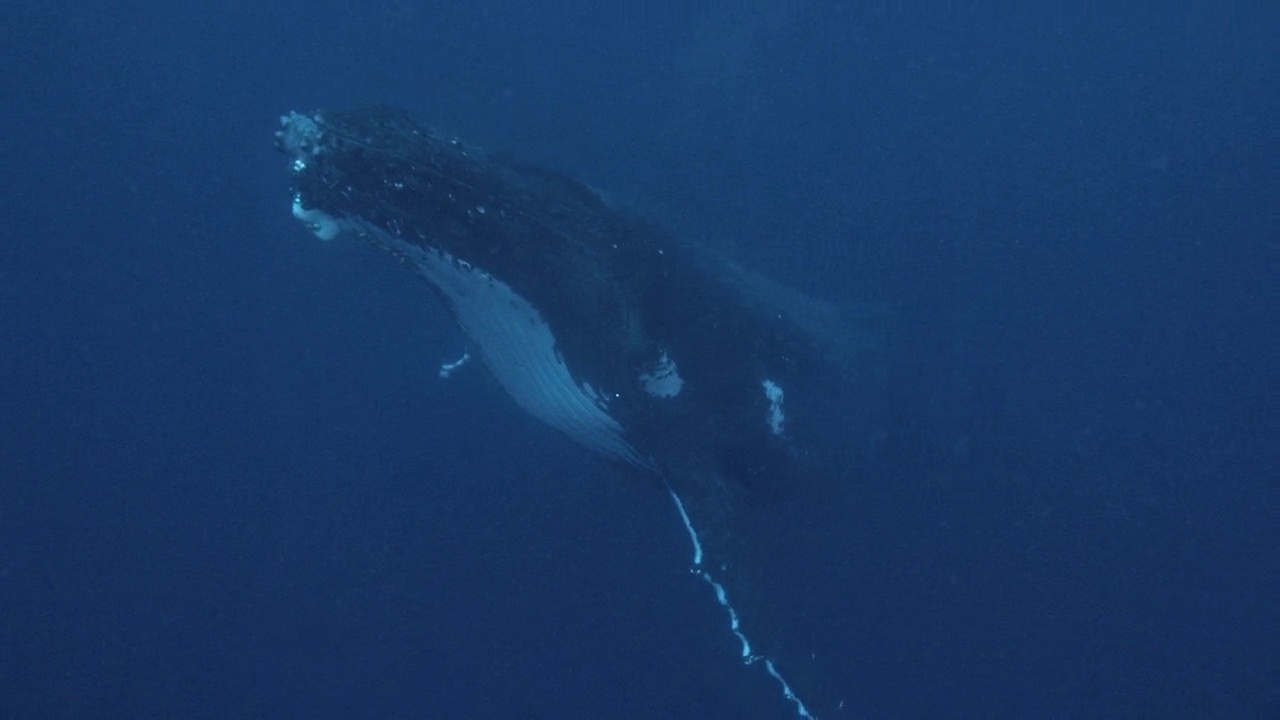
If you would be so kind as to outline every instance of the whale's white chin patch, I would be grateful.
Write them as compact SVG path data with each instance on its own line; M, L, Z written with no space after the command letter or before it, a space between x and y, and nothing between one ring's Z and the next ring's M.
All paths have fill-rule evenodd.
M578 443L605 456L643 466L651 466L625 441L623 427L606 412L604 396L585 382L579 385L556 349L555 335L539 311L508 285L484 271L439 250L420 248L358 218L337 220L320 212L333 226L326 225L316 214L300 218L325 240L322 230L333 229L333 236L347 230L366 237L412 263L426 279L439 289L451 306L460 326L478 347L485 364L502 387L520 407L544 423L563 432Z
M606 456L642 465L646 464L623 437L623 427L605 411L600 395L589 384L578 385L556 348L556 341L549 326L538 310L509 286L485 272L438 250L424 250L402 242L402 251L416 263L421 273L442 291L454 309L458 322L480 349L486 364L497 380L520 407L547 424L565 433L582 445Z
M342 232L342 224L332 216L320 210L305 208L300 197L295 196L292 207L292 214L305 225L320 239L326 242L332 240Z

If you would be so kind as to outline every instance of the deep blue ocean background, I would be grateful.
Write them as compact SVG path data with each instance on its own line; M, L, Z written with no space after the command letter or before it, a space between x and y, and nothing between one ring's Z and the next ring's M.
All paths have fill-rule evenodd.
M723 246L780 280L839 302L879 301L896 307L895 397L874 466L851 470L869 499L849 528L862 550L846 572L860 584L864 683L848 689L846 717L1280 717L1277 567L1277 169L1277 14L1230 3L1164 4L1158 12L905 10L886 2L685 3L687 9L590 10L561 3L252 3L134 0L102 3L15 1L3 11L3 240L0 244L0 718L793 718L761 675L745 673L705 585L688 575L688 542L663 493L631 481L521 414L476 365L444 382L435 373L466 344L422 282L360 242L320 243L291 217L287 160L271 143L282 112L375 103L396 105L488 148L506 149L581 178L683 235Z

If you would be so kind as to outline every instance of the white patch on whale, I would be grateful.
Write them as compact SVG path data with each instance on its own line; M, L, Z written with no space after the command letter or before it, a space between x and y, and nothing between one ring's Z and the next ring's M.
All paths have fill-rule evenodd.
M579 443L604 455L642 465L648 465L623 437L623 427L600 406L598 393L577 383L556 348L556 341L550 327L538 310L506 284L478 268L459 262L446 253L433 249L423 249L383 233L380 238L394 251L407 257L432 284L439 289L453 308L459 324L479 347L487 365L499 383L520 407L547 424L563 432Z
M652 371L640 374L639 379L647 393L652 396L662 398L670 398L679 394L684 383L678 372L676 364L664 351Z
M292 214L305 225L320 239L327 242L335 238L343 229L340 223L327 213L316 209L308 209L303 206L300 197L295 196L292 207Z
M307 209L295 198L293 213L323 240L329 240L346 230L365 237L412 263L426 279L444 295L462 329L476 343L487 367L502 387L522 409L586 447L605 456L648 467L652 466L623 438L623 427L607 413L600 393L586 383L578 385L556 347L555 336L539 311L509 286L488 273L435 248L422 248L395 236L358 217L337 218L317 209Z
M762 383L765 394L770 404L770 408L767 420L773 435L781 435L785 425L785 418L782 408L784 393L781 387L771 380L766 379Z

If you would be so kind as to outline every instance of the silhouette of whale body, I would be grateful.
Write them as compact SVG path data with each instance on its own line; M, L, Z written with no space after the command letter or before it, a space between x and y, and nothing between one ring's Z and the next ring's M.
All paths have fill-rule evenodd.
M429 281L470 339L487 369L522 409L586 447L635 473L653 477L670 492L694 547L693 571L710 585L741 645L743 661L763 667L801 718L818 713L799 699L820 696L824 714L844 707L834 687L851 681L838 670L825 679L814 667L823 626L798 623L767 593L830 593L829 576L806 588L786 579L788 564L825 561L822 554L840 550L824 540L851 499L848 490L872 425L883 335L874 313L834 308L753 273L705 247L677 239L634 214L613 206L585 185L555 173L500 160L390 109L343 111L283 116L276 146L292 157L293 214L324 241L343 235L359 236L394 255ZM806 530L800 516L827 525Z

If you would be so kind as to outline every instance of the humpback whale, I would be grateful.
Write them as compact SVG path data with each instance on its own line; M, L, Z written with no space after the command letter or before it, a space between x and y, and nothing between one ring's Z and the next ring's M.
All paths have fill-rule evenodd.
M712 590L746 664L760 667L798 717L839 714L856 683L837 639L838 601L824 605L812 599L845 592L838 569L821 572L845 556L830 540L845 516L875 410L884 333L874 314L824 304L755 273L705 245L683 240L567 176L496 157L391 108L290 113L282 118L275 144L291 158L292 214L322 240L357 236L386 251L423 277L444 302L488 371L521 409L628 472L652 479L671 497L691 544L691 571ZM808 566L795 577L780 579L768 568ZM836 618L823 628L823 612Z

